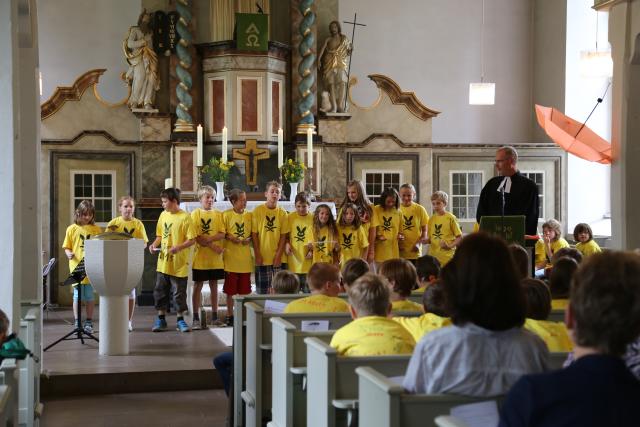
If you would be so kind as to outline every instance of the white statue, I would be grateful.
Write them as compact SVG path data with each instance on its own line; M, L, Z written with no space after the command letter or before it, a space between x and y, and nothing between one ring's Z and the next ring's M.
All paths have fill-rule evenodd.
M123 50L129 67L125 75L125 79L131 87L131 94L128 102L129 108L143 108L149 110L154 110L155 93L159 88L160 81L158 75L158 59L156 54L153 50L153 34L150 25L151 15L143 10L139 17L137 26L130 27L128 34L123 43Z
M350 41L345 35L341 33L341 27L339 21L332 21L329 26L331 35L326 40L318 55L318 66L322 72L323 81L325 88L329 91L331 104L331 112L337 112L341 113L347 111L346 99L347 93L347 78L348 59L352 50Z

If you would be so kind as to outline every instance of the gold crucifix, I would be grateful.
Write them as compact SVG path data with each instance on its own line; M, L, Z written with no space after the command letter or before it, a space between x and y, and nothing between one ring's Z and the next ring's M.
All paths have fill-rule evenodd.
M257 140L253 139L246 140L244 149L238 149L234 148L232 151L232 156L235 161L245 161L245 167L246 185L253 186L257 184L258 168L258 160L268 159L270 157L268 149L257 148Z

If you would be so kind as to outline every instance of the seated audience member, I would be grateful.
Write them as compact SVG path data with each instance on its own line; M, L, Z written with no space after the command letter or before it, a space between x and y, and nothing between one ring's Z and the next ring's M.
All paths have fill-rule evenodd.
M543 275L544 269L551 265L551 261L555 252L564 247L569 247L568 242L562 237L561 226L560 222L554 219L550 219L542 225L543 237L536 242L535 249L535 255L536 275L539 276Z
M438 259L430 255L426 255L419 257L416 261L416 270L418 277L418 288L413 291L415 292L422 293L431 284L435 283L439 276L441 267Z
M531 273L531 269L530 265L529 256L525 248L518 244L513 243L509 245L509 250L511 254L517 270L519 274L521 279L525 278L530 277Z
M536 375L525 375L510 390L502 407L500 426L506 427L543 426L611 426L622 427L638 425L638 403L640 399L640 383L625 365L622 356L630 343L640 336L640 258L632 253L610 252L591 256L582 265L573 281L566 319L574 345L575 362L562 370Z
M229 392L231 379L231 375L233 371L233 352L224 352L219 354L213 358L213 364L219 375L222 381L226 396L229 397Z
M556 261L551 271L549 279L549 287L551 292L552 300L551 307L555 310L566 309L568 302L571 280L578 268L578 264L571 258L565 257Z
M415 268L411 262L406 259L397 258L384 261L380 266L378 273L386 278L390 286L390 299L392 306L392 312L409 311L423 312L423 307L418 303L408 300L412 290L418 283L418 277Z
M482 397L498 396L504 394L523 374L543 372L548 369L548 351L542 339L522 328L526 313L526 299L507 246L501 239L481 232L471 234L463 239L451 262L442 269L441 276L447 309L454 325L431 332L423 337L416 346L402 384L409 392L432 394L443 393Z
M571 351L573 346L568 334L565 324L562 322L547 321L551 310L551 294L549 288L542 280L530 278L522 279L522 285L523 285L527 301L527 317L524 327L539 336L547 345L550 352L567 352Z
M341 355L352 356L366 356L404 354L411 354L415 345L415 340L408 331L399 324L390 319L389 285L383 277L371 273L367 273L355 281L349 288L348 292L351 314L354 320L336 331L330 343Z
M417 342L425 335L430 332L443 327L451 325L451 321L447 314L443 290L440 281L433 284L428 285L423 295L423 307L425 312L422 316L416 317L393 317L393 320L398 322L408 330Z
M287 270L280 270L273 276L271 288L269 293L278 294L295 294L299 293L300 289L300 282L297 274L291 272Z
M567 248L562 248L557 251L554 255L552 259L552 265L556 263L560 258L566 257L574 259L578 265L581 264L584 258L583 254L575 248L565 247Z
M588 257L594 254L602 252L602 250L598 244L593 238L593 233L591 228L588 224L584 223L580 223L575 226L573 234L574 238L576 242L576 248L584 257Z
M307 275L307 283L311 292L311 296L295 300L286 305L284 313L304 313L327 312L349 312L349 305L343 300L337 297L340 291L340 272L337 266L327 263L315 263L310 269Z
M353 258L344 263L342 267L342 281L343 287L345 292L348 291L349 286L357 280L357 279L370 271L369 266L367 262L360 258Z

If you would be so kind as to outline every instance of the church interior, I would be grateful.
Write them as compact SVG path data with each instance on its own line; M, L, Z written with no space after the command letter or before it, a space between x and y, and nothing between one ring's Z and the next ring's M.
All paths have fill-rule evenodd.
M342 398L339 405L304 419L306 402L295 392L318 380L307 370L288 375L284 385L276 382L276 371L286 365L295 372L295 355L275 356L277 345L305 347L310 335L317 348L328 347L328 339L296 330L303 318L279 320L265 309L265 298L251 294L236 300L232 328L211 326L189 334L152 332L158 255L146 249L137 269L113 266L122 277L136 276L131 285L136 291L133 331L121 338L126 352L110 356L110 292L97 292L97 328L105 340L56 341L73 328L73 292L64 283L75 271L67 265L68 249L63 242L80 201L93 202L95 223L103 230L119 213L120 198L130 196L150 244L156 236L166 188L180 188L180 207L189 213L199 207L202 185L215 188L215 210L235 208L229 196L235 188L246 194L248 210L264 203L270 181L282 184L281 207L296 210L296 194L306 192L313 208L325 203L336 216L350 181L360 180L365 197L377 205L384 189L412 183L416 201L432 215L432 194L440 190L449 194L447 209L456 217L463 236L474 232L482 187L496 175L495 152L505 146L516 147L518 171L538 186L539 231L550 218L560 222L562 235L573 244L573 228L580 223L590 224L594 241L608 250L640 249L640 195L632 189L640 176L635 160L640 160L638 115L640 86L640 3L634 0L236 0L3 0L0 5L0 139L6 156L0 156L3 193L8 204L2 212L0 258L8 261L1 271L0 308L8 316L12 329L35 355L0 367L1 421L13 425L71 426L97 421L105 425L177 425L191 422L212 425L364 425L363 404ZM584 125L606 144L607 153L596 159L555 141L535 106L550 107ZM233 375L229 400L211 359L233 348L233 362L247 368ZM204 319L208 319L215 297L222 313L227 305L220 280L220 292L203 287ZM341 385L326 380L338 400ZM343 320L328 316L332 329ZM595 60L607 57L602 71ZM191 310L191 272L187 297ZM304 363L311 362L311 343Z

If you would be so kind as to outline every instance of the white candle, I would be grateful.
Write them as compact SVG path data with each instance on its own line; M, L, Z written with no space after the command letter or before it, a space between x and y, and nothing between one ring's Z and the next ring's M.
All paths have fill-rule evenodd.
M283 130L279 127L277 134L277 140L278 144L277 148L278 152L278 168L280 168L283 164L283 154L284 156L283 149Z
M174 157L173 146L171 146L170 149L170 177L172 180L174 173L173 175L174 167Z
M172 178L166 178L165 181L165 189L174 187L173 186L173 182Z
M227 152L228 132L226 126L222 128L222 150L221 161L225 163L227 162Z
M196 166L200 167L203 166L203 129L200 123L197 127L197 159Z
M307 130L307 167L309 168L313 168L313 131L310 127Z

